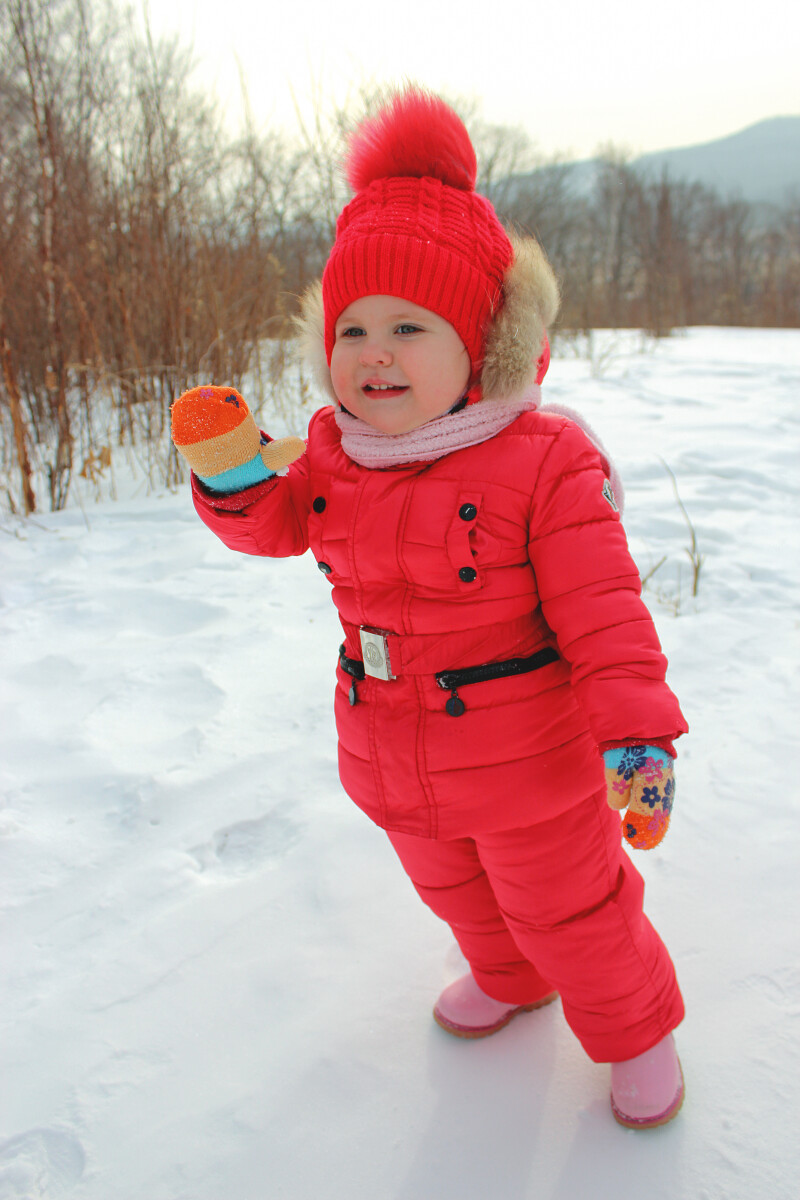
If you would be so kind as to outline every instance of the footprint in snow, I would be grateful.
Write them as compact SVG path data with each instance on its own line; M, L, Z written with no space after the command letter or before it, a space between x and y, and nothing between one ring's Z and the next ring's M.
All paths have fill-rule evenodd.
M300 827L296 822L278 812L274 811L260 818L238 822L217 830L210 841L194 847L189 851L201 873L212 872L230 876L242 876L259 871L271 862L283 857L300 837Z
M800 1005L797 1000L800 995L800 972L795 968L777 968L769 974L751 974L737 983L739 987L756 993L776 1007L793 1016L800 1012Z
M82 1177L85 1166L85 1154L81 1144L70 1130L54 1127L36 1127L0 1142L0 1200L51 1200L66 1195Z

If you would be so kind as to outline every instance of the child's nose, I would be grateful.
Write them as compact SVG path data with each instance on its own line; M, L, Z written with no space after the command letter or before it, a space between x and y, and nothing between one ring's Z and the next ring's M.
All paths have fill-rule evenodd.
M361 349L360 359L363 365L387 365L391 362L392 358L391 352L386 345L381 341L375 340L365 341Z

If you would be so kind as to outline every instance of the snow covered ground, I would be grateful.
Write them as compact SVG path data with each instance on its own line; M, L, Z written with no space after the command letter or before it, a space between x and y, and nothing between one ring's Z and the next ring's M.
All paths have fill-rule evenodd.
M677 803L667 842L635 860L646 876L648 909L675 957L689 1012L678 1039L689 1090L676 1122L649 1134L624 1131L609 1114L607 1068L590 1063L567 1028L558 1004L519 1019L494 1038L469 1044L449 1037L431 1022L430 1007L439 989L463 969L449 934L418 902L385 841L339 791L331 707L338 626L324 580L309 557L280 562L233 556L198 522L187 493L137 496L0 526L0 886L3 904L0 1081L0 1200L488 1200L795 1200L799 1193L800 970L798 966L798 540L800 331L698 330L642 350L636 335L612 337L599 373L564 350L551 366L547 398L574 405L601 432L627 483L626 528L643 576L666 556L646 588L692 732L679 746ZM689 534L660 455L673 472L704 557L698 596L692 599Z

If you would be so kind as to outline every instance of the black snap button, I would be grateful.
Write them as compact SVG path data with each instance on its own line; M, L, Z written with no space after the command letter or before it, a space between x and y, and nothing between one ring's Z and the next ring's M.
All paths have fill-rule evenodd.
M312 505L314 512L321 513L326 509L326 501L324 497L319 496L314 499Z
M471 503L464 503L459 510L459 517L465 521L473 521L477 515L477 509L475 505Z
M326 575L329 575L332 571L332 567L328 564L324 562L318 562L318 569Z
M471 567L463 567L458 572L461 580L468 583L473 582L477 577L477 571Z

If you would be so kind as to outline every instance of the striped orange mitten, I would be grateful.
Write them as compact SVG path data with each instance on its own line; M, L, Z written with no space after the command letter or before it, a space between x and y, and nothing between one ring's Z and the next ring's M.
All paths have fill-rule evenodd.
M287 467L305 452L305 443L301 438L290 437L267 443L260 433L245 401L235 389L212 386L202 386L184 393L172 406L172 437L175 445L198 478L211 490L227 494L241 491L272 476Z
M673 759L666 751L654 746L628 746L623 748L607 750L604 755L608 805L616 810L627 809L623 821L623 837L633 848L649 849L661 842L668 828L674 797Z

